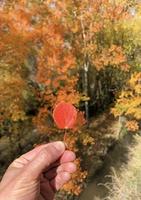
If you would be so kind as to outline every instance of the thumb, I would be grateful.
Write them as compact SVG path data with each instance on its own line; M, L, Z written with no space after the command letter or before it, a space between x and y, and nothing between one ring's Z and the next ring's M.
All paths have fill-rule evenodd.
M65 144L62 142L53 142L48 144L47 147L43 148L31 162L25 167L25 171L26 177L33 179L35 179L39 177L43 171L47 168L53 163L60 158L63 153L64 153L65 149Z

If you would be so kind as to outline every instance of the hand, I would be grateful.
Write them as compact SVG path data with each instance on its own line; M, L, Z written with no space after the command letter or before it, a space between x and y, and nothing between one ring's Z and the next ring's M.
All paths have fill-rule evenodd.
M73 162L75 159L75 155L73 152L65 150L65 146L63 142L54 142L48 144L42 145L23 155L17 159L10 165L5 174L0 184L0 200L53 200L56 191L60 189L66 182L70 180L71 176L71 173L75 172L76 168L75 164Z

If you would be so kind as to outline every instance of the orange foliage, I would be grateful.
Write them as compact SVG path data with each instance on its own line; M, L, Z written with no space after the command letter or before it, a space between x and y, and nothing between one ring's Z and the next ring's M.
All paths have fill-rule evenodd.
M117 116L124 115L128 117L130 117L130 116L138 120L140 120L141 118L141 110L140 106L141 102L141 86L140 82L141 78L141 72L137 73L137 72L133 74L132 75L125 88L121 93L121 94L118 100L117 101L115 108L112 110L116 117Z
M115 1L104 0L100 1L86 0L82 2L80 1L69 1L65 0L63 1L56 1L57 8L62 10L62 15L64 16L63 21L64 25L66 29L66 34L70 36L70 44L69 44L73 51L73 53L76 57L78 62L82 67L85 62L89 61L90 65L96 68L98 71L108 66L117 67L124 71L128 71L130 67L127 63L127 59L125 54L124 49L121 45L117 44L116 40L112 39L108 41L107 38L108 31L112 31L115 35L114 26L119 23L124 19L128 20L131 16L128 8L129 4L128 0L123 2L118 3Z
M79 195L81 192L83 188L83 183L87 176L87 172L82 170L81 165L81 161L80 159L76 159L75 164L76 162L77 167L77 171L72 175L72 177L71 181L70 181L64 186L62 190L66 191L68 193L74 193L75 195ZM78 139L76 134L78 133L74 133L72 134L68 133L65 141L67 143L68 149L76 152L79 151L79 150L76 145L76 143Z
M121 70L125 71L129 71L130 67L127 63L127 59L123 52L123 50L120 46L114 45L113 45L108 49L106 48L102 50L101 54L96 57L93 62L94 65L96 66L97 70L104 69L105 66L110 66L108 65L115 67L120 67L121 69Z
M62 190L63 190L69 193L69 194L73 193L78 196L82 191L83 187L82 188L83 184L82 184L84 180L87 176L87 172L86 171L82 171L80 164L81 160L80 162L80 159L76 159L75 164L76 162L77 167L77 171L72 175L72 180L65 185L64 186Z
M126 86L121 93L120 97L119 98L116 103L115 107L112 110L113 114L116 116L124 116L127 118L126 127L129 131L137 132L140 128L140 122L139 124L141 117L141 107L140 109L141 101L141 72L135 72L131 77Z
M139 130L139 125L137 121L135 120L131 120L133 121L127 121L125 127L129 130L127 131L136 132Z
M55 104L61 101L65 101L73 104L79 107L79 102L87 97L81 95L77 89L77 83L79 78L78 71L84 64L88 60L90 64L98 70L103 69L109 65L128 71L129 67L127 63L127 59L121 46L114 41L111 45L111 41L106 42L104 46L101 39L105 33L109 25L113 25L113 22L118 22L122 19L128 18L128 12L126 8L126 4L114 4L108 0L85 0L81 1L65 0L46 0L42 1L22 0L16 0L10 1L6 0L4 4L0 7L0 89L0 122L6 119L14 121L26 120L25 101L25 94L29 88L28 82L31 81L27 72L26 62L29 61L30 54L35 57L36 62L33 68L37 70L32 80L37 87L35 92L38 103L37 112L33 118L33 124L37 127L39 132L49 134L60 130L56 130L52 121L52 111ZM85 171L83 172L80 166L80 159L77 160L78 170L74 175L72 181L65 186L64 190L78 195L82 189L81 185L87 174ZM66 138L69 148L77 152L77 142L81 133L80 128L85 122L83 114L80 111L75 128ZM93 138L87 137L82 139L83 145L93 144ZM136 90L141 90L137 86Z

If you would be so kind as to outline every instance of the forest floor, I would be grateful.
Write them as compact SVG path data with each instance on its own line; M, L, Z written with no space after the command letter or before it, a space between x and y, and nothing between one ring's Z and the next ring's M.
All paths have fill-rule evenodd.
M82 193L79 199L82 200L101 200L105 199L108 195L109 190L105 187L105 185L108 181L110 183L112 180L110 175L112 174L112 170L113 168L117 175L121 173L121 169L123 165L128 163L129 157L129 147L130 147L134 144L132 135L126 135L120 139L119 138L119 134L121 126L119 123L118 119L115 119L109 112L105 112L104 114L99 115L96 119L92 119L89 126L89 131L93 131L93 136L96 140L96 147L97 147L91 167L89 169L89 176L87 185L85 189ZM122 199L118 199L116 200L120 200Z

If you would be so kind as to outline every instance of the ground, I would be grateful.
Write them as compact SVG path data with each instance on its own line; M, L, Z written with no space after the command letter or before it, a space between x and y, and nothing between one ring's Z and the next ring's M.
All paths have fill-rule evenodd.
M141 165L141 160L139 155L137 159L132 159L138 155L141 150L140 140L135 138L133 135L129 134L123 135L120 139L119 137L120 129L121 125L118 120L113 118L113 116L108 113L100 116L94 122L90 124L90 128L95 129L97 134L101 137L98 141L103 144L103 148L99 148L102 152L97 151L96 154L99 152L99 160L101 157L101 166L97 167L94 162L90 170L90 175L88 184L86 188L81 195L79 200L133 200L133 194L135 198L135 188L132 189L132 198L128 187L129 187L128 183L132 182L130 179L131 176L138 167L138 174L141 174L139 166ZM133 176L136 183L136 187L141 184L139 177L137 181L137 174ZM138 191L135 199L141 199L140 191ZM136 166L132 167L136 160ZM128 177L125 172L128 171ZM123 197L126 192L126 198ZM122 178L124 181L124 187L123 184ZM133 155L130 153L134 151ZM125 177L127 178L125 182ZM95 133L94 134L96 137Z

